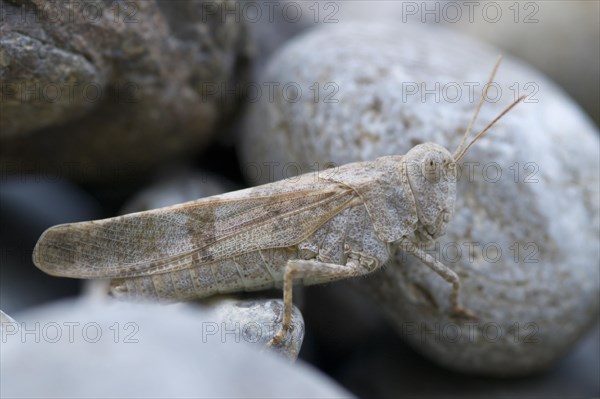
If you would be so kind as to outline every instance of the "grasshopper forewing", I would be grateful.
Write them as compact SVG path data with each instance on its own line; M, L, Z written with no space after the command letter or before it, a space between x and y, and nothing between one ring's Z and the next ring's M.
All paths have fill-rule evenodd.
M486 90L461 143L453 155L446 149L434 143L418 144L405 155L385 156L371 162L350 163L331 171L312 174L164 208L95 221L59 225L44 231L34 250L33 260L38 267L49 274L66 277L112 279L111 292L116 296L131 298L147 298L162 301L182 301L225 293L284 287L284 308L283 327L271 342L280 342L291 323L293 280L311 285L370 273L385 263L399 247L415 256L452 285L450 300L453 312L467 317L470 313L458 304L460 280L453 271L420 249L443 234L453 213L456 194L456 165L470 146L521 99L516 100L474 138L467 147L463 146L483 101Z

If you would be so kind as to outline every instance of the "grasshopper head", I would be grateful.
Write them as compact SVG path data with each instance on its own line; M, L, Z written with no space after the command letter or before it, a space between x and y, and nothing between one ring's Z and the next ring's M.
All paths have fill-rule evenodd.
M492 82L501 61L501 55L497 60L487 85L485 86L474 114L464 134L461 142L453 154L443 147L433 143L427 143L415 146L405 155L405 164L411 190L414 197L417 211L418 222L415 234L418 239L426 243L444 234L447 224L450 220L453 213L456 197L457 163L463 158L473 144L477 141L500 119L516 105L526 97L522 95L489 123L466 145L465 144L485 99L487 90Z
M441 146L434 143L425 143L414 147L405 155L405 165L409 183L415 202L419 221L416 233L419 238L426 242L434 239L444 234L446 226L453 214L456 195L456 179L457 175L455 160L448 150Z
M414 147L405 156L405 165L409 183L416 205L418 220L417 228L415 232L417 238L427 243L445 233L446 226L453 214L456 197L457 164L465 155L471 146L478 140L501 118L525 97L520 97L504 110L471 140L468 145L464 145L477 115L485 94L485 90L476 112L459 145L453 155L443 147L434 143L425 143Z

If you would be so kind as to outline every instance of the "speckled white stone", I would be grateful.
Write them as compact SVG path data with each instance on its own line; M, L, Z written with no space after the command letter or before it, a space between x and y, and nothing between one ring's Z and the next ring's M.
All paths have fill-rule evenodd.
M448 367L467 372L497 375L520 375L546 368L566 351L597 315L600 294L599 271L599 142L597 129L568 97L540 73L509 57L504 61L495 80L503 90L497 103L486 102L474 129L479 130L514 99L517 86L521 95L538 91L527 102L519 105L486 135L464 158L463 173L458 185L456 211L445 236L439 239L440 250L431 252L458 273L462 280L461 302L479 316L471 324L449 318L448 284L413 258L404 254L368 279L357 280L355 286L378 299L395 323L399 333L420 351ZM270 60L262 80L281 83L273 102L265 96L249 108L246 128L239 149L245 164L274 166L274 178L286 177L285 166L294 163L307 173L330 162L341 164L392 154L403 154L420 142L433 141L454 151L471 117L482 86L488 78L499 50L435 26L388 24L341 23L334 26L319 27L287 44ZM290 81L302 87L302 96L294 102L280 90ZM338 89L329 102L324 101L326 83L333 82ZM311 86L318 82L322 90L316 102ZM438 82L438 100L434 94L422 95L421 85L434 92ZM455 100L451 88L461 87L463 95ZM419 86L419 95L409 95L406 88ZM467 162L478 162L470 179ZM519 247L520 261L514 262L515 244ZM469 85L475 85L474 96L469 99ZM469 260L469 244L477 243ZM460 247L462 256L456 257L452 250ZM503 254L492 263L499 247ZM515 182L515 162L520 173ZM488 246L487 256L483 256L482 246ZM268 181L269 174L264 172L262 181ZM503 172L496 182L496 170ZM533 263L523 262L527 254Z

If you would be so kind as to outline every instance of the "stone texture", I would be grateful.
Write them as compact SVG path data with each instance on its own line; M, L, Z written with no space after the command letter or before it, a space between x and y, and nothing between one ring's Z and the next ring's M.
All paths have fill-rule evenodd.
M252 47L244 23L222 16L222 7L232 7L234 1L181 2L147 1L110 4L102 1L80 2L0 1L3 22L0 26L0 77L2 81L0 165L5 172L55 173L82 181L106 180L115 181L137 176L164 161L192 153L207 144L217 128L219 121L231 114L239 95L223 89L247 80Z
M72 398L95 397L349 397L352 396L326 377L302 362L292 364L280 356L262 352L234 334L222 335L221 320L216 318L214 313L190 305L160 306L112 302L106 303L80 300L57 303L17 315L24 328L33 331L39 325L38 342L35 334L22 335L18 331L8 336L0 352L1 397L51 397ZM219 330L213 335L211 328L216 324Z
M269 342L278 331L283 319L283 302L279 300L227 299L216 298L203 303L202 308L213 313L218 323L214 323L212 327L221 335L220 329L226 329L225 337L234 333L237 341L244 341L278 353L293 361L297 358L301 348L304 335L304 322L301 314L297 307L293 308L291 329L281 344L277 346L267 346Z
M446 234L430 252L456 271L462 279L461 302L479 316L472 324L448 317L449 285L413 258L403 254L369 278L354 281L357 289L377 299L402 335L421 352L448 367L466 372L494 375L521 375L542 370L564 355L597 315L600 294L598 270L599 209L599 146L597 129L573 102L541 74L510 57L502 65L495 81L501 89L495 102L486 102L474 130L480 129L516 98L515 88L531 84L539 90L509 114L465 156L459 183L455 214ZM249 108L245 133L239 148L243 162L276 166L275 178L285 177L285 165L293 162L306 172L333 162L337 164L374 159L380 155L403 154L420 142L433 141L454 151L471 117L482 86L487 79L499 50L442 28L411 25L348 23L316 29L288 43L272 58L261 80L268 82L296 82L303 92L298 98L279 90L273 101L263 100ZM318 100L314 95L315 81L322 88Z

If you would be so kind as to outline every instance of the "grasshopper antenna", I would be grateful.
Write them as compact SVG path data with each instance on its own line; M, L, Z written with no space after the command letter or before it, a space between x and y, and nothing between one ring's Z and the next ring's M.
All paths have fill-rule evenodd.
M467 128L459 145L453 155L456 160L456 155L459 154L468 137L473 126L477 118L484 101L487 94L488 89L494 78L502 60L502 55L498 55L497 59L491 74L486 85L485 85L480 99L474 114Z
M474 138L460 153L457 158L455 156L455 162L459 162L466 153L471 146L480 138L499 120L506 114L515 106L527 96L523 95L516 100L509 106L503 111L493 120L482 130L477 134Z

